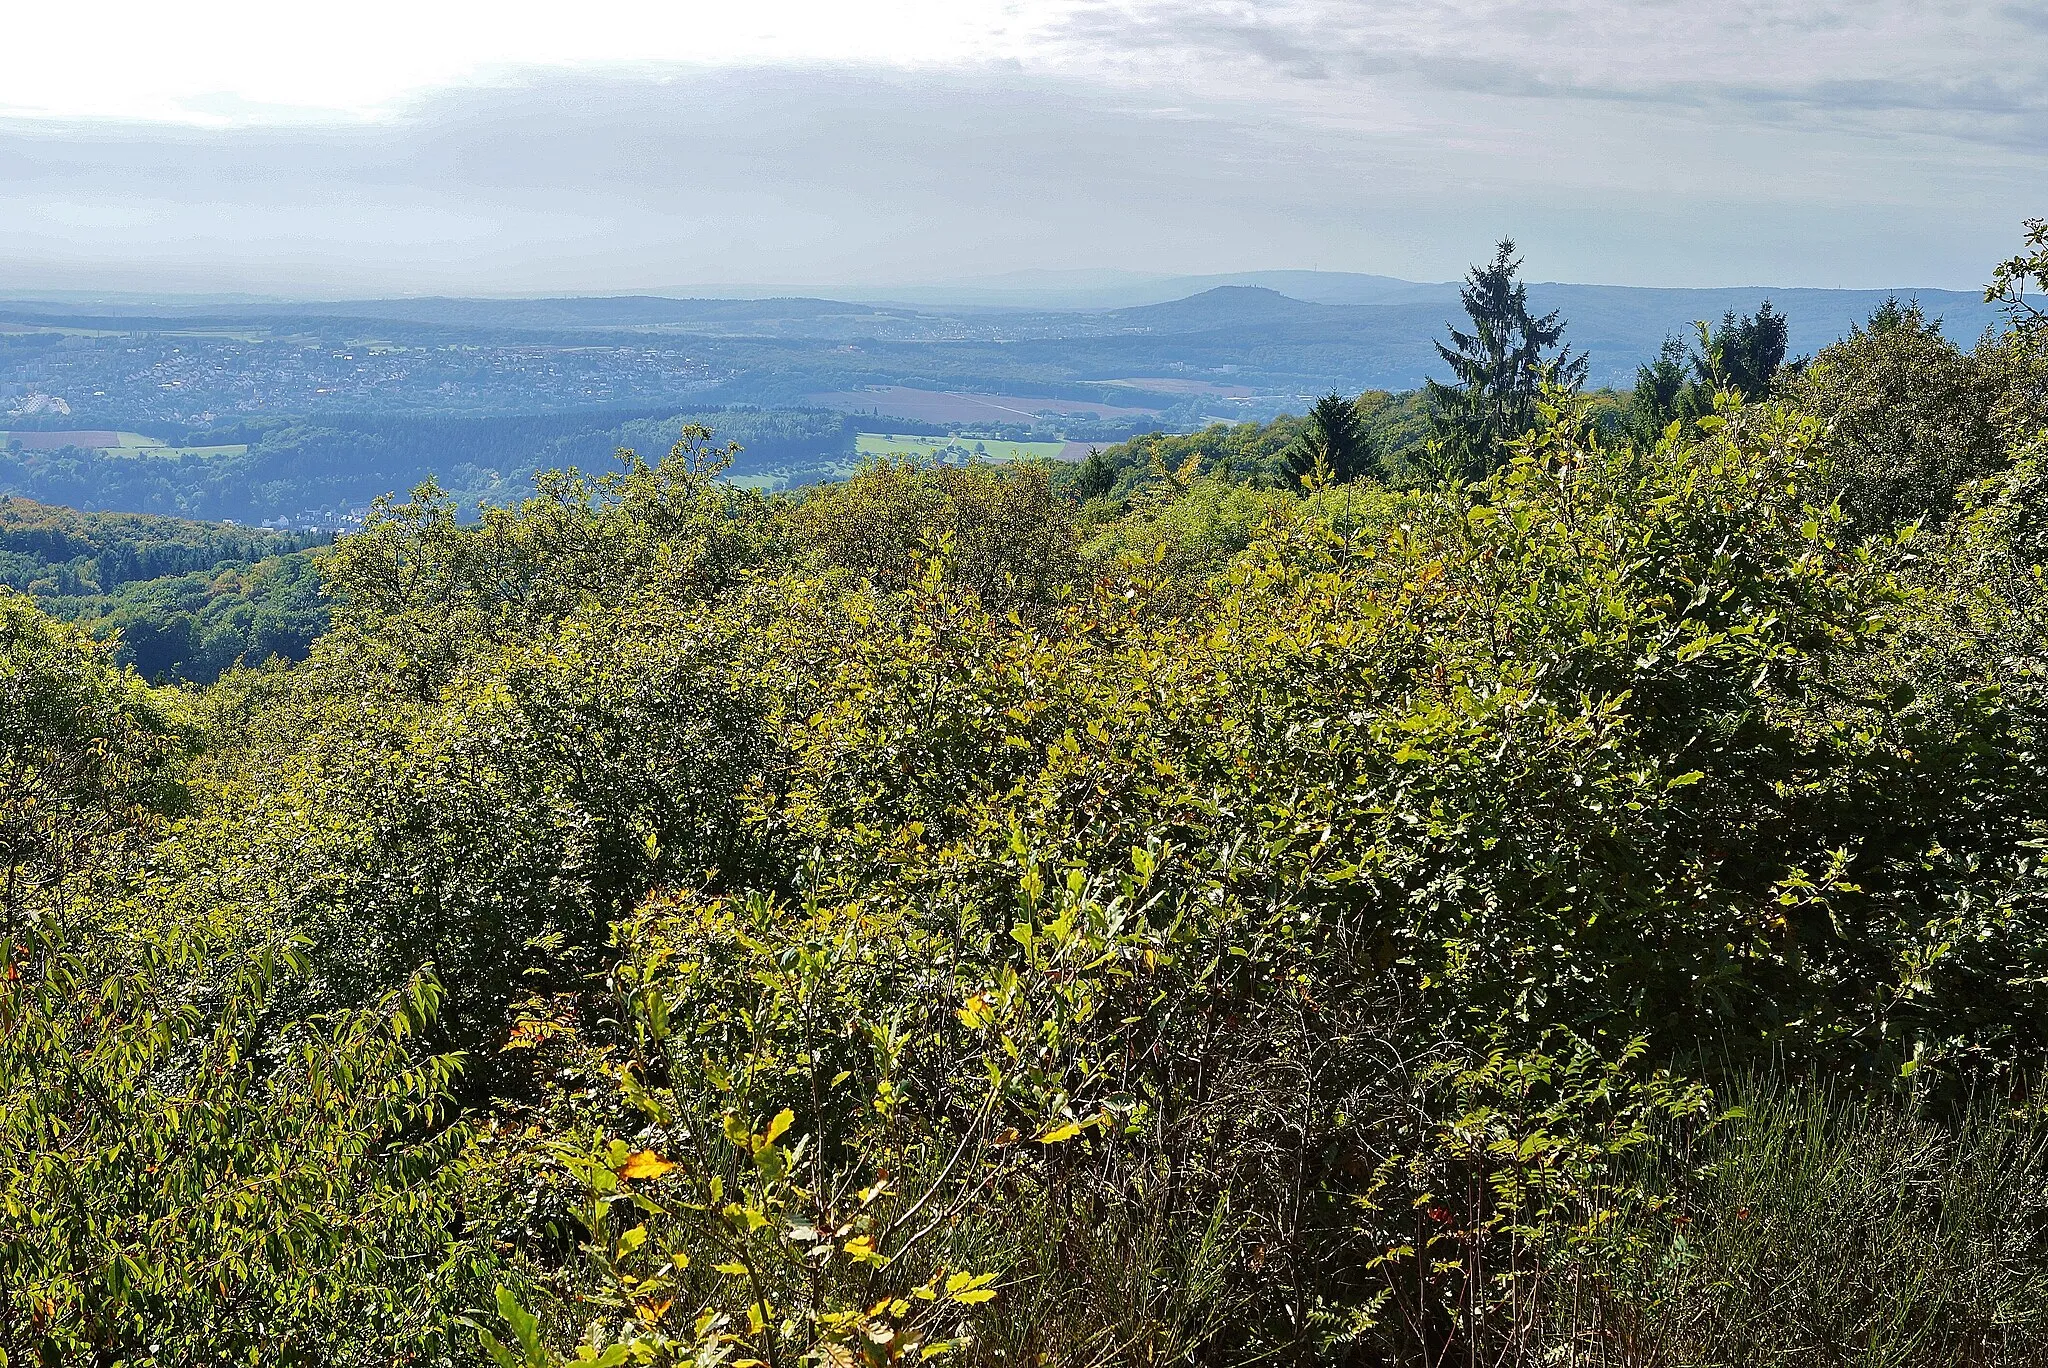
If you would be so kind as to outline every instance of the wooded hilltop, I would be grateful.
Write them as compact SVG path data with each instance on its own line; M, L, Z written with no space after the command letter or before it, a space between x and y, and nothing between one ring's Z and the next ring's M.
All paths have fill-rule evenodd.
M429 484L327 547L243 532L151 567L121 561L107 528L14 502L1 517L0 814L0 1365L456 1365L2040 1364L2048 1352L2048 885L2048 223L1992 279L2009 324L1966 345L1906 304L1803 360L1769 307L1670 344L1626 393L1585 394L1566 319L1530 316L1511 245L1473 272L1443 355L1453 382L1413 395L1330 396L1302 418L1135 438L1072 466L872 463L846 481L770 496L719 480L732 448L693 426L666 456L540 476L533 497L468 518ZM245 612L104 601L142 572L217 581ZM182 611L190 639L152 667L135 634Z

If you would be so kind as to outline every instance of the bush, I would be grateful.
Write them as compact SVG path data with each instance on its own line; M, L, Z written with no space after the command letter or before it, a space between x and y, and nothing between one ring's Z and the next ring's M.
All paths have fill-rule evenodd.
M1847 339L1822 350L1791 384L1796 403L1827 426L1821 449L1829 461L1830 493L1839 498L1855 530L1886 535L1898 524L1925 517L1940 522L1953 510L1956 488L1987 475L2006 462L2006 434L1997 412L2009 386L2000 346L1989 342L1977 352L1965 352L1941 334L1939 320L1928 321L1915 304L1902 309L1889 305Z
M533 501L465 523L429 488L324 558L335 623L304 663L235 671L203 695L150 691L86 638L0 596L2 685L33 720L0 716L15 887L0 1028L4 1152L9 1354L282 1354L338 1362L992 1364L2022 1362L2039 1356L2041 1148L2031 1090L2048 1055L2041 748L2047 591L2038 449L2014 439L1946 519L1875 535L1834 498L1829 427L1797 406L1721 397L1688 428L1610 448L1600 402L1547 392L1502 466L1474 484L1259 491L1200 474L1204 434L1121 513L1097 497L1088 553L1046 471L874 466L840 488L772 501L722 487L706 436L601 480L551 476Z
M925 465L908 459L873 461L844 484L814 488L791 514L794 537L816 569L843 569L883 590L899 590L919 581L929 556L943 550L953 572L997 612L1042 609L1076 574L1075 540L1069 503L1055 491L1049 468L1034 462L1005 467Z

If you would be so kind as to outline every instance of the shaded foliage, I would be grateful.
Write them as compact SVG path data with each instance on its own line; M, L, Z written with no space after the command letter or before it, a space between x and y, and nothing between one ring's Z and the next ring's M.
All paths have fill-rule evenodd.
M1845 340L1823 350L1792 383L1795 402L1828 426L1825 444L1833 487L1858 528L1877 532L1922 517L1942 518L1953 506L1957 487L1984 477L2008 461L2009 432L1999 411L2010 387L2008 348L1995 342L1967 353L1943 336L1939 326L1911 305L1884 309Z
M1637 383L1627 405L1626 429L1638 442L1654 443L1673 421L1689 427L1715 411L1716 396L1725 392L1751 403L1767 398L1784 365L1788 339L1788 321L1765 300L1755 315L1738 316L1731 311L1715 326L1697 322L1698 345L1690 350L1680 339L1667 338L1656 359L1638 368Z

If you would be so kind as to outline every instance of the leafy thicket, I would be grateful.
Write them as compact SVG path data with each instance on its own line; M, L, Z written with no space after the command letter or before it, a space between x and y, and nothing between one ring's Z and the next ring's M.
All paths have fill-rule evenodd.
M1886 307L1843 342L1826 349L1791 382L1797 402L1827 425L1827 455L1847 510L1859 528L1875 530L1922 517L1939 517L1961 484L1980 479L2006 465L2010 443L2048 422L2048 392L2041 383L2038 355L2013 336L1989 336L1967 352L1943 335L1940 324L1911 305Z
M82 512L11 497L0 499L0 581L22 592L69 595L112 592L130 583L210 570L225 562L251 562L323 544L327 537L224 524L197 523L148 515Z
M333 619L303 662L234 670L209 689L152 689L90 636L0 592L0 832L10 873L0 961L0 1349L10 1362L1255 1364L2037 1363L2048 1350L2048 1162L2037 1083L2048 1049L2048 803L2038 779L2048 680L2048 441L2029 320L1965 357L1901 310L1749 401L1732 387L1649 440L1552 382L1479 478L1341 479L1326 446L1304 486L1287 462L1386 406L1128 447L1083 499L1052 471L873 464L842 484L772 499L720 481L732 454L695 429L665 459L543 478L534 497L467 522L429 485L318 556Z
M45 598L46 609L81 622L116 644L116 658L156 681L212 682L237 664L303 659L328 624L328 606L314 557L301 552L248 563L228 562L179 576L130 583L112 594Z
M1099 487L1077 492L1090 499L1107 495L1121 504L1157 482L1157 469L1177 470L1195 457L1202 472L1239 484L1292 489L1300 484L1294 458L1305 450L1304 439L1309 437L1309 419L1284 416L1266 424L1215 424L1188 434L1153 432L1100 450L1111 477ZM1389 482L1413 483L1430 437L1427 392L1366 391L1352 400L1354 430L1365 451L1375 456Z

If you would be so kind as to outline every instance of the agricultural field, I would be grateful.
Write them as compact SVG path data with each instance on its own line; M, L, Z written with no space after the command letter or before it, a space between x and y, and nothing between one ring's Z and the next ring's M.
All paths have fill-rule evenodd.
M109 455L131 457L172 458L189 457L204 459L242 456L248 452L248 444L234 444L207 446L176 446L152 441L104 449Z
M1076 444L1058 441L1034 442L963 436L931 436L867 433L857 434L856 450L861 457L906 456L955 462L977 460L1002 462L1039 459L1071 459L1068 449Z
M244 455L248 448L246 444L210 446L174 446L141 433L109 430L0 431L0 449L15 443L24 451L50 451L73 447L99 451L113 456L174 458L185 456L207 457Z

